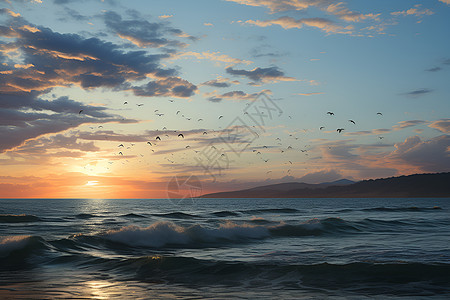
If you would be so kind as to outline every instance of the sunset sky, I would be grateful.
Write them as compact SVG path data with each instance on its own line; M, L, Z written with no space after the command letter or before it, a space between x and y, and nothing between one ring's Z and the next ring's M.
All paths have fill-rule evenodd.
M150 1L86 0L0 0L0 198L167 198L168 183L176 176L197 176L203 193L244 188L273 183L298 181L316 183L346 178L356 180L433 172L450 171L450 0L411 1L407 0L348 1L322 0L154 0Z

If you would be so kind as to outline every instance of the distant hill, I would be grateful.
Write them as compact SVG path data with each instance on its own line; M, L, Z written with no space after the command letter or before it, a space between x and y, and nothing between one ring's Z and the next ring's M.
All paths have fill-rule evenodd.
M213 193L200 196L202 198L384 198L389 197L393 198L430 197L450 197L450 172L445 173L425 174L419 174L370 180L366 180L355 182L345 179L332 182L317 184L309 184L296 182L268 185L244 190Z

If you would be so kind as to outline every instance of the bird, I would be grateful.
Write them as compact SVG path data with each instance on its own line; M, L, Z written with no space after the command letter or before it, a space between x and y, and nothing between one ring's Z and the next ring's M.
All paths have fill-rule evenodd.
M158 136L157 135L156 140L160 140L161 142L161 138Z
M220 119L224 117L222 115L217 118Z
M325 127L322 126L318 129L321 130L325 128Z
M157 113L156 115L161 117L162 116L165 114L161 113Z
M79 113L80 114L84 111L82 110L80 110Z
M350 120L348 121L354 124L356 124L354 120Z
M383 139L385 137L381 136L380 135L379 139Z
M118 154L123 156L123 153L122 152L118 152L120 153Z
M293 164L291 163L293 162L289 161L290 164Z
M175 101L170 99L168 101L172 103Z
M344 128L339 128L337 130L340 134L343 130L344 132Z
M148 144L151 146L152 146L152 144L149 140L147 143Z
M198 121L202 121L204 120L200 118L199 120L198 118Z
M203 131L203 135L206 135L207 134L206 130L204 133Z
M129 103L125 101L123 104L125 105Z
M103 126L101 125L99 126L97 127L99 128L103 128Z
M270 159L265 159L267 160L263 159L264 162L268 162L269 160Z
M143 104L136 104L138 107L145 105Z
M121 144L117 147L125 147L123 146L125 145Z
M176 113L177 116L180 112L179 109Z
M180 137L184 138L184 136L181 132L179 135L178 133L178 137Z
M381 112L377 112L377 115L382 115L382 113Z
M334 115L334 113L329 111L328 113L327 111L327 114L331 115L329 116Z

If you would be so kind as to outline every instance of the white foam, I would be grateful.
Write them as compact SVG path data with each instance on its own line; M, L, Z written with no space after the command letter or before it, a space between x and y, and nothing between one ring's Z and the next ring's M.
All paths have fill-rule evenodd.
M158 222L146 227L130 226L124 227L118 230L111 230L102 235L109 240L118 242L133 246L162 247L169 244L187 245L198 246L198 242L210 243L219 242L224 240L253 239L263 238L270 235L268 229L262 226L258 226L247 224L237 224L230 222L223 223L217 228L207 228L197 225L186 227L179 226L171 222Z

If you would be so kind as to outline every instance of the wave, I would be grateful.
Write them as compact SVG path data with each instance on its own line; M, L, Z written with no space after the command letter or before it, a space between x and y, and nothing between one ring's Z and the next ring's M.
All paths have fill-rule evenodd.
M33 215L22 214L18 215L7 214L3 214L1 215L0 216L0 223L17 223L34 222L38 222L42 220L38 217Z
M398 208L392 207L386 207L368 208L361 210L364 211L372 211L391 212L406 212L415 211L419 212L428 211L442 210L442 208L438 206L430 207L418 207L412 206L414 207L396 207Z
M215 261L185 257L154 255L131 259L116 264L122 272L128 270L139 280L147 282L159 282L185 284L192 286L250 286L254 285L261 286L284 287L297 289L310 288L319 288L329 290L340 290L347 289L354 292L361 290L370 294L384 294L409 295L421 293L434 294L450 293L448 285L450 278L450 264L434 264L393 262L389 263L361 262L342 264L321 263L317 264L283 264L272 262ZM95 261L99 264L107 263L110 268L112 262L100 261Z
M258 209L246 210L240 211L241 213L248 214L255 214L274 213L295 213L300 212L299 210L290 208L271 208L267 209Z
M356 211L375 212L419 212L432 211L443 210L442 208L438 206L430 207L418 207L412 206L410 207L377 207L373 208L355 209L343 209L336 211L339 212L351 212Z
M77 239L88 239L92 243L97 243L103 240L113 242L132 247L169 248L176 247L192 248L219 247L232 243L247 243L253 240L260 240L269 238L286 237L314 236L326 234L348 234L361 231L357 224L337 218L329 218L321 220L317 219L313 219L303 223L294 225L282 223L276 223L258 218L246 223L239 224L229 221L223 223L216 227L209 227L199 224L188 226L181 226L169 221L161 221L154 223L147 227L141 227L133 225L120 228L116 230L109 230L94 236L79 235L73 237Z
M146 216L141 215L133 213L127 213L129 214L121 215L121 217L130 218L146 218Z
M170 213L166 213L156 214L151 214L154 216L167 218L184 219L194 219L203 218L201 217L196 215L180 212L174 212Z
M234 212L230 211L217 211L219 212L210 213L213 215L217 217L226 217L235 216L239 216L239 213Z
M20 260L29 255L36 253L40 250L46 249L45 241L40 237L28 235L17 235L13 236L0 236L0 259L3 264L11 263L11 259L16 261L16 259Z
M97 217L99 217L93 214L85 213L79 213L81 214L77 214L75 217L75 218L82 219L88 219Z

